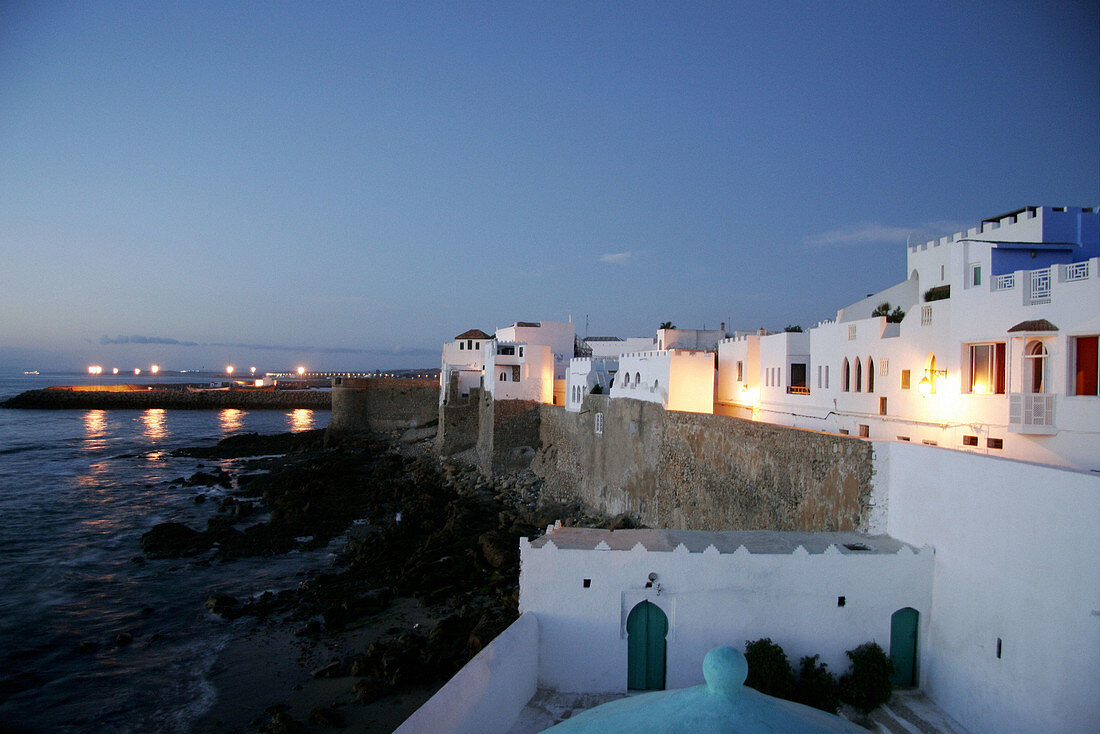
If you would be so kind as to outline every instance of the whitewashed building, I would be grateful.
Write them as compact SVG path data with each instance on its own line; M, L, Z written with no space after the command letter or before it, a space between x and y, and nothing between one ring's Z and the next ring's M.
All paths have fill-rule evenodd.
M969 231L908 248L907 280L838 311L836 320L819 324L804 334L740 335L719 344L718 412L779 424L888 440L907 441L1069 467L1100 470L1100 406L1097 352L1100 316L1100 214L1092 209L1030 207L986 220ZM899 323L871 312L886 302L905 313Z
M470 389L480 387L485 367L484 346L493 338L479 329L472 329L456 336L454 340L444 344L442 358L440 378L440 405L446 399L448 387L453 376L457 381L458 397L466 397Z
M619 358L618 370L610 390L611 399L626 398L658 403L668 410L704 413L714 413L715 352L684 349L667 349L623 354Z

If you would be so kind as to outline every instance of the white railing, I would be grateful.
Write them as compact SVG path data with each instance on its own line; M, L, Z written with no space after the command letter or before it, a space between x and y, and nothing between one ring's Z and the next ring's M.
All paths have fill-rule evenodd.
M1015 286L1015 273L1011 273L1007 274L994 276L991 280L991 290L993 291L1012 290Z
M1014 432L1023 433L1053 434L1057 432L1054 423L1055 414L1054 395L1050 394L1033 394L1024 393L1010 395L1009 410L1009 429Z
M933 320L933 307L929 305L921 306L921 325L924 326L932 324Z
M1025 301L1025 305L1031 305L1046 304L1051 302L1051 289L1052 285L1051 268L1030 271L1029 288Z
M1069 282L1089 279L1090 263L1088 261L1087 261L1060 266L1060 275L1059 280L1062 282Z

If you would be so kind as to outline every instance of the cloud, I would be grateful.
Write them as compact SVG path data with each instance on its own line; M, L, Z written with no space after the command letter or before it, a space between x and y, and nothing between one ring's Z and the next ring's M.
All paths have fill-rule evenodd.
M115 337L103 336L99 342L104 345L122 345L127 344L150 345L171 345L189 347L211 347L280 352L350 355L362 355L378 357L407 356L438 356L438 349L417 347L376 348L325 347L321 346L265 344L235 343L200 343L169 338L134 335L120 335Z
M151 344L170 345L189 346L187 347L199 346L197 342L183 341L169 338L150 336L133 335L129 336L120 335L114 338L107 336L103 336L99 342L104 345L119 344Z
M599 259L600 262L615 264L627 264L633 257L633 253L628 251L627 252L613 253L607 253L602 255Z
M957 222L941 221L931 221L912 226L896 226L873 222L862 222L808 237L804 240L804 244L813 247L845 247L884 243L893 244L909 242L909 244L922 243L938 236L936 233L946 234L965 230L965 225Z

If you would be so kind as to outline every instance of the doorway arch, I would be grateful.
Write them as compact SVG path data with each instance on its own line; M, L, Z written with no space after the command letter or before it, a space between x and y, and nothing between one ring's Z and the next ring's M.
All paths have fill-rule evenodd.
M918 682L918 667L917 648L919 621L919 612L911 607L896 610L891 617L890 657L894 668L892 682L895 688L914 688Z
M668 629L668 619L664 612L656 605L648 601L642 601L631 610L627 620L628 650L628 690L663 690L665 686L666 640Z

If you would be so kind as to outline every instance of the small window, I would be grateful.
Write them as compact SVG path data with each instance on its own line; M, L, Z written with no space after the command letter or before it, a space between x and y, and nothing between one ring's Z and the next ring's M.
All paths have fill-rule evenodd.
M602 413L596 413L594 420L594 432L597 434L602 434L603 432L604 417Z
M641 380L640 373L636 371L634 381L634 385L637 387L641 385Z
M463 350L465 350L465 343L460 341L459 343L459 347L460 351Z
M945 278L945 266L941 264L940 269L940 277L941 283Z
M896 436L896 440L903 442L910 442L910 439L911 440L909 436L904 436L898 435L900 436Z
M910 370L901 370L901 389L906 390L910 390L910 377L911 373Z
M736 378L738 382L743 382L743 361L737 361L736 366L736 372L737 376Z
M824 388L827 389L829 388L829 368L827 364L824 369Z
M1002 656L1002 639L997 637L996 642L996 658L1001 660Z
M520 371L521 369L519 365L515 365L511 367L512 375L512 382L520 382Z
M472 340L467 340L467 349L472 349Z
M844 607L846 604L846 600L845 596L838 596L837 599L837 606L840 607Z
M973 435L964 435L962 442L964 446L978 447L978 437Z
M855 324L848 325L848 340L852 340L856 339L857 333L857 329Z
M838 431L842 435L850 435L850 433L849 429L843 429L843 428Z
M659 387L659 382L658 380L654 380L653 386L651 390L651 392L657 392Z
M501 371L499 374L498 380L502 382L507 381L507 374L505 371Z
M879 397L879 415L887 415L887 397Z
M880 360L879 373L880 376L888 376L888 370L889 362L888 358L883 358Z
M859 424L859 437L869 438L869 426L864 424Z
M1003 449L1003 438L987 438L987 448L1000 450Z
M591 579L585 578L587 579L583 579L582 586L586 589L591 587Z
M842 365L842 381L841 390L848 393L850 384L850 364L847 358L845 358Z
M874 393L875 365L873 359L868 356L867 363L867 369L866 392L870 393Z
M479 349L480 347L480 343L475 341L474 343L474 347L475 349Z
M524 349L522 346L518 348L518 356L523 358L524 354Z
M865 552L873 550L872 548L865 544L860 542L855 542L853 543L847 543L843 544L845 548L852 551L859 552Z
M938 446L938 442L937 442L933 440L924 440L923 439L922 444L930 446Z
M1004 342L981 344L971 344L968 348L968 370L969 374L967 386L969 394L1004 394L1006 386L1005 374L1006 346Z
M980 263L971 263L969 267L970 269L970 282L971 286L980 286L982 281L982 268Z
M861 392L862 386L862 364L857 356L855 360L853 384L853 392Z

